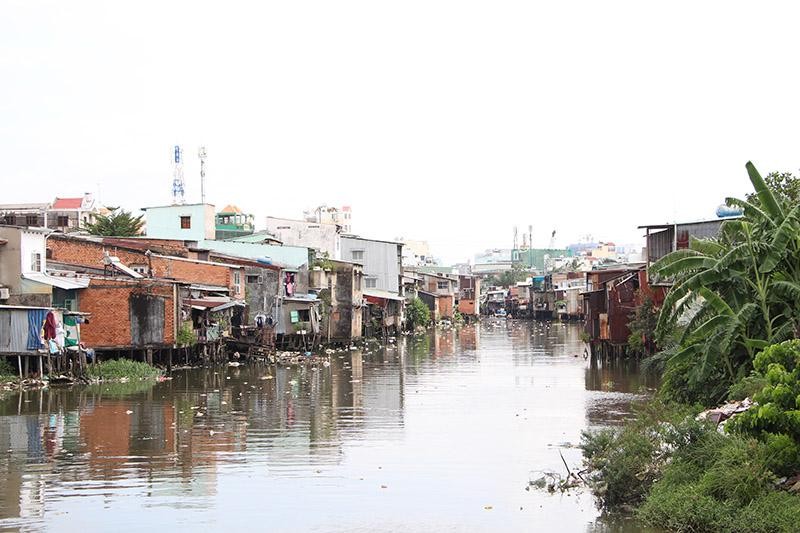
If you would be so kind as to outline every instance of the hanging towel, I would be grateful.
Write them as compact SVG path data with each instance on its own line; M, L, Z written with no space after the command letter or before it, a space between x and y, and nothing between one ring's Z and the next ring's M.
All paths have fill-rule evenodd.
M27 350L37 350L43 347L43 342L40 335L41 329L41 324L44 322L47 311L42 309L28 310L28 325L29 329L27 345Z
M49 311L46 316L45 320L44 329L44 340L56 339L56 330L57 326L55 316L53 312Z

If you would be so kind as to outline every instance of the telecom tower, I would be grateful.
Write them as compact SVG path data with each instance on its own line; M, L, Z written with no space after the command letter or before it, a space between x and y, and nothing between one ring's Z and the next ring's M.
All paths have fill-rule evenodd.
M174 169L172 189L173 205L184 204L185 202L185 184L183 174L182 149L179 145L174 145Z
M200 166L201 188L201 203L205 205L205 194L204 190L205 176L205 163L207 155L206 149L204 146L200 146L198 152L198 156L200 160Z

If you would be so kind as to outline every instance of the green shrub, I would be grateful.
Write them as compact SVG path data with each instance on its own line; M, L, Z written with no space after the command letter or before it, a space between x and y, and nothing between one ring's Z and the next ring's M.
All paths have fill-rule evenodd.
M11 381L17 379L17 374L15 368L4 358L0 358L0 382L4 382Z
M88 376L105 380L136 379L152 379L161 374L160 370L149 365L143 362L124 359L116 359L102 362L94 365L90 365L88 369Z
M426 304L419 298L412 298L408 304L406 312L409 325L413 328L419 326L423 326L427 327L431 321L430 310Z
M770 445L748 437L723 435L711 430L701 439L690 445L676 449L671 462L665 466L661 478L653 484L650 493L637 512L640 519L647 524L678 531L706 532L717 531L794 531L795 522L800 516L800 496L777 492L773 486L774 476L769 466ZM779 513L770 512L762 514L753 510L771 508L779 504L783 506Z
M767 384L766 378L756 373L750 375L733 384L729 389L728 396L728 400L733 401L740 401L746 398L751 398L757 393L761 391Z
M606 508L613 508L625 505L636 505L643 501L653 484L662 474L662 469L674 450L692 443L711 431L705 424L693 419L694 410L685 406L669 405L655 401L637 407L637 417L618 430L606 429L595 432L583 432L581 445L586 465L592 472L592 485L595 493Z
M177 344L182 347L189 346L194 346L197 342L197 337L193 328L193 324L190 320L182 323L178 331L177 340Z

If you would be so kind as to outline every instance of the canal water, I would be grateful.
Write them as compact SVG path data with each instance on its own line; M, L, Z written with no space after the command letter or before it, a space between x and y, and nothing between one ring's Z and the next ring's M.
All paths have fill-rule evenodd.
M582 462L578 445L583 430L621 423L628 414L631 400L646 392L649 384L635 370L623 366L599 368L584 359L579 325L499 320L418 337L400 337L388 347L334 353L330 366L317 369L243 366L177 371L172 380L154 384L137 383L0 393L0 530L110 531L243 529L281 531L640 531L634 522L603 520L590 493L549 494L526 486L541 471L565 472L560 453L572 468Z

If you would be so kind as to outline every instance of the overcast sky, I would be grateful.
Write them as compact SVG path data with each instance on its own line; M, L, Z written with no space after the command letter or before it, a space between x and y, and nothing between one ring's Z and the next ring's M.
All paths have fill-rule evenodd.
M637 242L637 225L679 219L711 218L724 197L748 192L745 162L751 159L762 172L800 168L798 122L797 7L759 2L508 2L438 1L126 2L0 1L0 202L32 202L99 191L103 203L134 208L171 202L172 146L181 143L186 153L187 201L199 201L198 145L207 146L207 199L219 208L231 202L255 214L260 228L266 215L299 217L303 209L322 203L353 206L354 231L372 237L426 239L445 261L464 261L487 247L510 247L515 223L523 232L532 223L535 245L546 245L554 228L561 246L587 235L620 243Z

